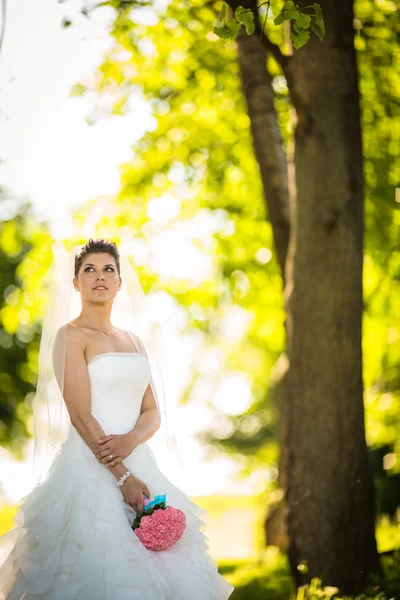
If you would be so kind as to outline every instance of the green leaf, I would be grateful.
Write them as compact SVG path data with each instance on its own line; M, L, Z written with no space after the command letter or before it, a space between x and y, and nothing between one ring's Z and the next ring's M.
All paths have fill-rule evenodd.
M218 27L222 27L226 22L227 17L228 13L228 8L229 8L226 2L223 2L222 5L221 10L216 22L216 26Z
M323 22L322 23L322 28L320 24L320 23L315 20L311 22L310 27L311 31L322 41L325 33L325 28Z
M297 25L299 29L302 29L307 30L309 27L311 22L311 18L310 16L303 13L299 13L295 20Z
M228 7L226 3L227 2L223 2L220 13L219 18L220 23L223 24L225 21L227 15L227 11Z
M325 26L322 9L320 5L314 2L313 7L316 15L312 17L312 21L310 27L312 32L320 38L321 42L325 34Z
M232 20L228 22L228 26L230 29L233 35L233 39L235 38L240 28L240 24L234 19L232 19Z
M310 37L310 30L322 40L325 32L325 28L322 16L322 10L319 4L315 3L313 7L316 15L310 15L303 13L295 3L291 0L285 3L279 15L274 20L275 25L279 25L286 21L291 21L291 38L296 48L302 47Z
M282 9L280 14L274 19L274 24L279 25L283 23L284 21L293 20L297 19L300 15L301 14L296 7L291 8L287 9L285 5ZM293 4L292 2L289 4Z
M274 20L274 24L277 25L279 25L283 23L285 19L284 15L284 11L282 10L279 14Z
M317 18L323 20L323 16L322 9L320 5L314 2L313 7L315 11L315 14Z
M282 10L285 11L296 10L294 11L298 12L298 8L292 0L288 0L284 5Z
M214 33L221 38L226 39L234 39L235 36L231 29L226 22L223 26L215 26L213 30Z
M303 46L308 40L310 36L310 34L309 30L296 29L298 30L296 31L295 32L292 28L290 36L293 42L294 47L297 49Z
M143 511L138 511L132 525L132 529L134 530L140 526L141 517L145 514L144 513Z
M243 8L244 7L240 6L235 10L235 17L238 22L246 27L247 34L251 35L255 30L254 14L251 10Z
M292 9L285 11L284 16L285 20L296 20L299 16L301 13L296 9Z

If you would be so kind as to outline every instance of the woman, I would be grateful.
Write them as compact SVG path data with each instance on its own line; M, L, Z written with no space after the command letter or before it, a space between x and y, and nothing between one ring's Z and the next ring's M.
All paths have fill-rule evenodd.
M231 596L233 587L218 573L216 563L207 553L207 540L200 530L202 510L196 505L159 470L149 444L162 428L170 440L163 402L158 396L151 366L157 363L149 358L151 348L145 346L141 337L131 331L118 327L111 321L119 291L129 284L121 277L119 252L115 244L106 240L90 240L73 256L74 274L65 269L61 276L79 297L80 313L71 320L60 322L61 307L69 296L60 283L43 328L39 362L41 366L34 407L35 435L35 456L40 458L42 467L51 450L58 449L34 490L24 498L15 519L17 526L0 539L3 543L3 562L0 568L0 598L4 600L220 600ZM146 549L131 528L137 510L143 508L143 499L166 493L168 504L182 510L186 516L186 528L180 540L168 550L155 552ZM60 404L51 383L52 375L58 386ZM46 353L51 356L52 369L45 368Z

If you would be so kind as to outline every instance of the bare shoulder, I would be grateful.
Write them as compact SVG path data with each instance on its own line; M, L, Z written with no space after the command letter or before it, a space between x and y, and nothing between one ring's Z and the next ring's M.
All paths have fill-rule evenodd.
M124 330L120 328L114 326L115 331L122 336L120 337L128 340L133 338L135 342L138 341L140 341L140 338L130 330Z
M126 336L127 338L131 338L133 341L136 347L137 349L139 344L140 346L141 341L138 335L129 330L121 330Z
M130 335L128 334L134 335L133 333L127 330L122 329L114 325L113 326L115 333L125 335L125 336Z
M87 345L87 337L82 327L72 321L67 323L59 329L57 336L64 340L67 352L73 350L75 354L77 351L83 355Z
M72 373L76 376L78 369L82 368L85 363L84 353L86 346L86 340L80 328L71 323L67 323L58 329L54 342L52 351L53 365L59 387L63 390L64 382L70 378Z
M67 337L73 340L81 339L86 337L85 335L84 328L73 321L70 321L65 325Z

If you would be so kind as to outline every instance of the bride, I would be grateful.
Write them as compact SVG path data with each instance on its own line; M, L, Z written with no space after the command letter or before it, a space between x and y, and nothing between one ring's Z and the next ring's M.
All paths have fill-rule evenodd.
M164 447L163 456L175 457L177 453L154 342L143 323L142 312L145 296L127 257L121 255L113 241L90 239L85 245L71 252L64 263L56 258L52 278L54 291L44 318L39 357L39 379L33 404L35 439L34 455L37 478L35 488L20 501L14 527L0 538L0 600L221 600L229 598L234 588L218 572L216 562L208 553L207 537L201 532L203 511L159 469L152 450ZM143 509L143 497L151 498L159 494L167 494L167 504L182 510L186 516L186 529L177 543L168 550L154 553L143 546L131 528L137 511Z

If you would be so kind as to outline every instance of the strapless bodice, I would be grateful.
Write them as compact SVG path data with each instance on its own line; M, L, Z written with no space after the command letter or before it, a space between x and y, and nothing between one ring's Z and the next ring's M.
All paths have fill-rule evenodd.
M119 434L126 433L132 429L140 415L141 404L144 393L150 381L150 369L147 357L139 353L128 353L114 352L98 354L88 364L91 392L91 413L99 422L106 434L112 433Z
M139 353L131 352L112 352L97 354L88 364L88 370L91 394L91 413L98 422L106 435L115 434L119 435L130 432L135 426L140 415L143 396L150 382L150 365L147 357ZM82 457L95 469L99 464L75 427L71 424L66 440L63 445L63 454L75 461ZM137 445L130 455L124 459L124 465L128 468L138 468L141 464L145 470L155 459L147 441Z
M104 430L106 434L113 433L119 434L128 432L134 427L139 416L143 395L150 381L150 367L147 358L142 354L134 352L107 352L96 356L88 363L91 395L91 411Z

